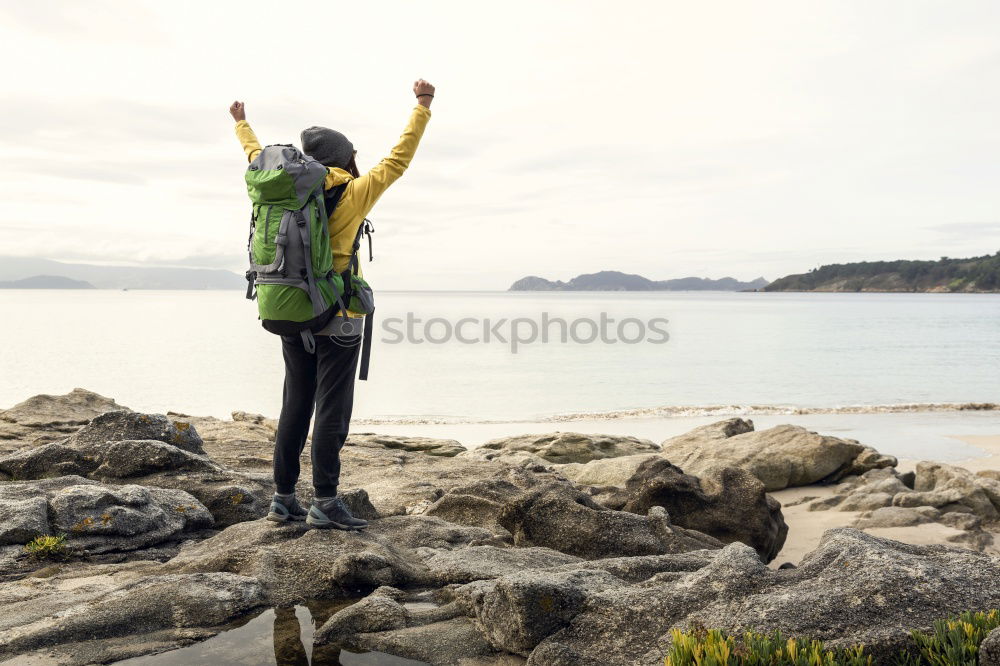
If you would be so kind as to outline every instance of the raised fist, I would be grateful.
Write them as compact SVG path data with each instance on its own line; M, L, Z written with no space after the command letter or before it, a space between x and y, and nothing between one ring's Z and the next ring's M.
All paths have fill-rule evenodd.
M230 113L236 122L242 121L246 119L245 112L245 106L243 102L239 101L234 101L229 108Z
M417 97L418 101L426 106L429 106L435 92L435 87L424 79L419 79L414 82L413 89L414 93Z

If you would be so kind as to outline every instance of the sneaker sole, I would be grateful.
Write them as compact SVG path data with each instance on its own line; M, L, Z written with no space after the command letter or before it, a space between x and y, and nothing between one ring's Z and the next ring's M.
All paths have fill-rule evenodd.
M270 512L266 517L267 520L274 522L278 522L301 521L305 520L305 517L289 515L283 515L272 512Z
M349 526L329 520L323 521L313 519L312 516L308 516L305 521L310 527L318 529L337 529L347 531L357 531L358 528Z

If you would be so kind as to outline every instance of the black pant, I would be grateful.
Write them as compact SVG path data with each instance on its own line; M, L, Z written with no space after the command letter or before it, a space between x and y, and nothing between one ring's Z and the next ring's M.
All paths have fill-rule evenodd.
M348 435L353 404L354 380L360 349L360 340L316 336L316 354L307 353L300 336L281 336L285 368L283 398L274 451L274 478L278 494L294 493L300 470L300 456L303 451L315 405L315 415L311 451L314 490L317 497L331 497L336 495L340 472L340 451Z

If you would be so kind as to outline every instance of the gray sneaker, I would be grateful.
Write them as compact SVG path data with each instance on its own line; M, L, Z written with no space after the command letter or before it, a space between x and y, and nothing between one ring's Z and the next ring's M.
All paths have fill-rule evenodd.
M269 512L266 519L275 522L298 521L306 520L307 512L298 502L294 495L289 499L285 499L275 494L270 505Z
M369 525L366 520L353 517L340 496L320 501L313 501L306 519L307 524L315 528L326 529L359 530Z

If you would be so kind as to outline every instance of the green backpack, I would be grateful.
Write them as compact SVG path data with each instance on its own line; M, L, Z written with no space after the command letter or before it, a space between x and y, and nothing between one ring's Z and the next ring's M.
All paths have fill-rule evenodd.
M307 351L315 352L314 333L321 332L339 313L348 324L347 309L365 314L361 367L361 378L366 380L374 304L371 288L358 273L358 251L363 233L370 235L373 229L367 219L361 224L354 242L350 265L342 274L334 271L327 220L335 208L346 185L341 185L327 192L322 188L328 169L293 146L280 144L265 147L249 166L245 176L249 196L253 205L248 249L249 261L247 299L256 300L263 329L279 335L300 335Z

